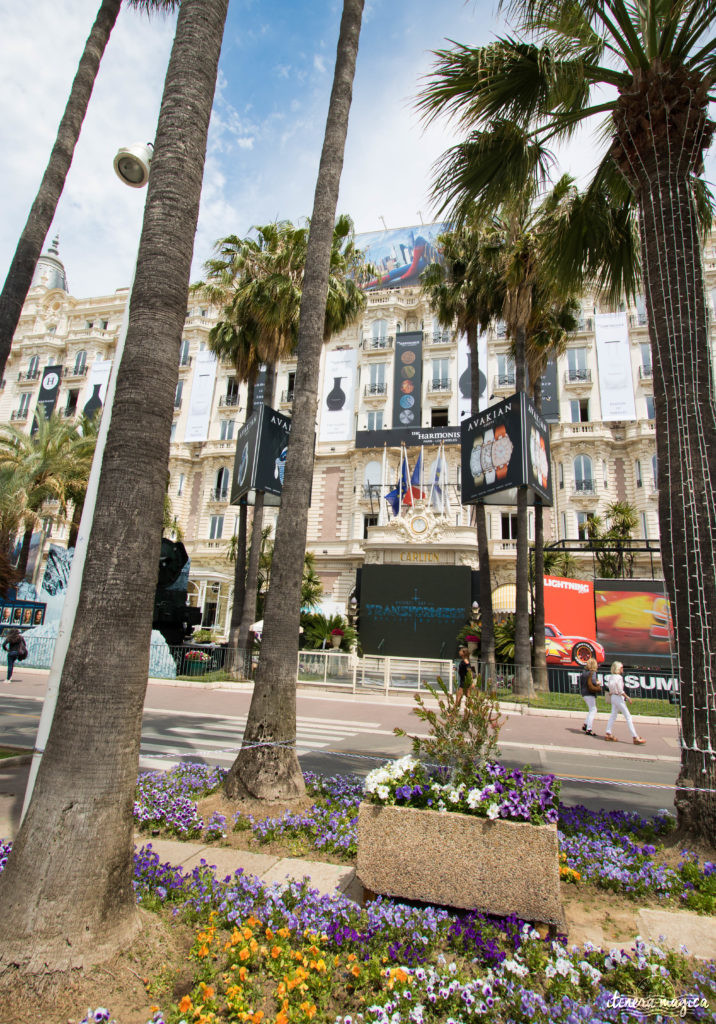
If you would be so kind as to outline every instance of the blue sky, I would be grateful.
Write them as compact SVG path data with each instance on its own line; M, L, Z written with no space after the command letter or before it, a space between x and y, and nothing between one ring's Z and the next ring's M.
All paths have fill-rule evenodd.
M336 0L230 0L208 151L193 271L196 280L216 238L230 233L247 234L252 225L280 218L298 219L310 214L333 70L341 4ZM431 68L431 50L444 45L446 38L472 43L488 42L500 29L491 0L366 0L366 5L339 207L353 217L359 231L392 228L431 220L429 192L431 165L456 138L445 124L423 130L412 106L423 75ZM125 188L113 175L111 161L120 145L153 139L174 26L174 18L152 19L124 7L107 49L53 229L58 232L71 292L78 296L104 294L127 285L135 257L145 193ZM0 125L0 274L4 275L48 157L81 50L97 10L99 0L0 0L0 94L4 98ZM594 161L589 140L572 147L566 163L572 172L585 173Z

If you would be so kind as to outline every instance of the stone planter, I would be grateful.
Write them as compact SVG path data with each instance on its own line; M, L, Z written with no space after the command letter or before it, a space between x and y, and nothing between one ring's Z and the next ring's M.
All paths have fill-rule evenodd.
M336 649L340 648L341 643L343 639L343 635L338 635L332 634L331 637L332 648Z
M472 656L477 650L478 644L477 642L468 640L466 641L469 653Z
M379 806L363 802L359 807L357 874L365 888L378 894L506 916L513 913L525 920L566 927L560 892L557 830L556 825L535 826L528 823L486 819L460 813L394 806Z

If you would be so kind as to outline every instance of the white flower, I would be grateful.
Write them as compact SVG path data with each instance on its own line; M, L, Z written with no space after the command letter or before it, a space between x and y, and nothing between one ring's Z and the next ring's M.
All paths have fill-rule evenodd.
M466 800L468 807L474 810L481 804L482 796L480 789L472 788L467 794Z
M519 977L525 977L529 972L528 968L523 964L514 959L505 960L502 965L503 969Z
M498 805L492 804L487 811L487 817L492 820L496 819L499 814L499 810Z
M376 792L379 799L384 800L388 800L390 795L390 789L385 785L378 785Z

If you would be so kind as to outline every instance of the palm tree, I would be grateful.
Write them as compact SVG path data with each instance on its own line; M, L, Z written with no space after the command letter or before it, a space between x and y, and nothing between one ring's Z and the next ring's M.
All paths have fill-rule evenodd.
M326 316L342 291L347 297L353 292L348 281L335 287L329 296L329 279L332 267L351 251L350 240L340 253L334 245L335 215L345 146L364 0L344 0L333 84L318 175L307 248L300 313L295 392L290 439L282 495L282 508L277 524L273 578L265 608L262 650L244 737L244 745L228 775L225 788L230 796L242 787L258 798L288 798L301 796L305 788L295 749L296 723L296 674L300 612L300 592L314 458L314 442L320 356L327 328L334 328Z
M161 540L162 515L174 399L208 129L228 0L182 0L163 94L123 358L121 363L75 622L59 688L57 707L32 799L0 881L0 913L14 924L0 951L0 963L45 973L96 961L129 944L140 925L133 888L133 802L137 776L142 713L147 680L151 626Z
M491 263L484 258L485 224L474 216L460 228L440 236L442 262L434 262L422 274L421 283L442 326L451 327L456 323L457 330L466 334L471 363L471 402L473 415L478 413L480 388L479 375L478 333L499 317L504 298L500 280ZM480 585L479 596L481 631L480 655L486 677L491 680L495 670L495 654L492 588L486 511L484 501L474 506L478 548Z
M68 485L74 474L72 449L76 439L75 425L54 414L47 418L40 407L36 419L38 429L35 434L27 434L22 428L9 424L0 427L0 467L14 470L24 492L23 525L23 538L17 567L22 579L26 573L32 535L37 526L43 506L49 501L56 501L64 506Z
M102 0L98 12L85 46L43 178L17 245L0 298L0 378L3 374L15 332L43 244L51 225L69 170L104 51L118 16L122 0ZM127 0L128 5L146 10L171 10L176 6L177 0Z
M459 46L437 53L437 72L420 101L428 117L447 110L472 131L458 178L444 182L459 206L459 192L469 184L469 196L492 202L528 175L544 177L550 160L545 145L569 138L580 123L594 116L601 117L608 147L587 192L620 194L622 209L637 208L645 296L652 353L658 458L663 470L659 501L662 560L675 626L681 693L682 754L676 802L681 830L716 842L716 763L712 753L716 730L716 508L713 497L716 480L716 418L698 215L707 206L698 179L715 127L709 116L716 70L716 6L706 0L667 0L663 3L628 3L624 0L513 0L505 5L518 33L481 48ZM585 273L599 268L587 234L567 248ZM480 129L490 124L492 141L484 146ZM505 143L499 150L493 145L497 125Z

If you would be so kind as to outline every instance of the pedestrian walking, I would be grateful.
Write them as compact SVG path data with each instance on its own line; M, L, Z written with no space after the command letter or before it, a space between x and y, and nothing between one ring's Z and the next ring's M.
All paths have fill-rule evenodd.
M616 742L616 738L613 734L613 730L617 716L620 712L623 714L635 745L643 745L646 741L638 736L629 710L627 706L627 702L631 703L631 699L625 692L623 673L623 663L616 661L611 664L610 673L606 681L611 707L611 711L604 740Z
M591 657L586 663L580 678L580 692L587 706L588 712L586 720L581 730L591 737L597 735L592 729L597 712L596 697L602 691L597 675L597 660Z
M456 696L456 707L459 707L463 697L469 691L470 687L474 681L475 671L470 661L468 648L464 647L459 650L460 661L458 667L458 671L459 685Z
M12 677L14 665L17 660L24 660L27 656L27 648L21 631L16 628L9 630L2 644L3 649L7 654L7 673L6 680L9 681Z

